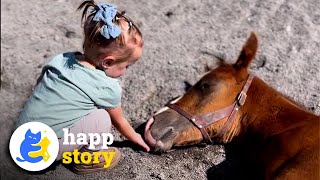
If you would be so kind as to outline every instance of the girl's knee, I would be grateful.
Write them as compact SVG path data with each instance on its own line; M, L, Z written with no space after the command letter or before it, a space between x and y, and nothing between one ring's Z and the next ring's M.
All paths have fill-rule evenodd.
M98 127L104 128L103 129L101 132L110 132L111 128L111 119L109 114L106 110L102 109L98 109L94 112L95 114L95 120L97 123Z

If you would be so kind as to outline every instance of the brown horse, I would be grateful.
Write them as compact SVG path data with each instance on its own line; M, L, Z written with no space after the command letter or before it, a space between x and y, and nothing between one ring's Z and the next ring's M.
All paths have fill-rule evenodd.
M236 142L243 151L248 156L250 164L254 166L260 177L264 179L320 179L319 168L319 117L304 109L269 86L262 80L248 72L248 66L253 59L257 51L258 43L256 35L252 33L244 46L236 63L231 65L223 63L217 68L212 70L203 77L179 99L155 115L147 122L145 130L145 136L146 140L155 151L162 152L166 152L174 146L181 146L198 144L203 141L210 142L213 140L225 143L232 142Z

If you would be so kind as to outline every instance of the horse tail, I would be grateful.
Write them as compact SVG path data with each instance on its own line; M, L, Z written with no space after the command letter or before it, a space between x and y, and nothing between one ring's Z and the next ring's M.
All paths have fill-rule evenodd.
M21 159L18 157L15 159L20 162L23 162L27 160Z

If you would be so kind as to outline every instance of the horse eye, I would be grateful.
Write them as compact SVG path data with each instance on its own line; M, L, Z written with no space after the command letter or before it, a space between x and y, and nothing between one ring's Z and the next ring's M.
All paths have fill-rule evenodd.
M201 90L205 90L210 88L210 85L207 83L203 83L200 87Z

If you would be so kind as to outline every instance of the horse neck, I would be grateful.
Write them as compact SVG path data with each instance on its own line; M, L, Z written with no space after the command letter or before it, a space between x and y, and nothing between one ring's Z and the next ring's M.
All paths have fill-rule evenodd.
M286 98L274 89L270 87L264 82L260 78L255 77L248 91L247 95L247 100L243 108L240 120L242 120L242 126L245 131L257 134L265 138L302 125L308 122L308 120L315 119L319 118L317 116L303 109L294 103L293 101Z

